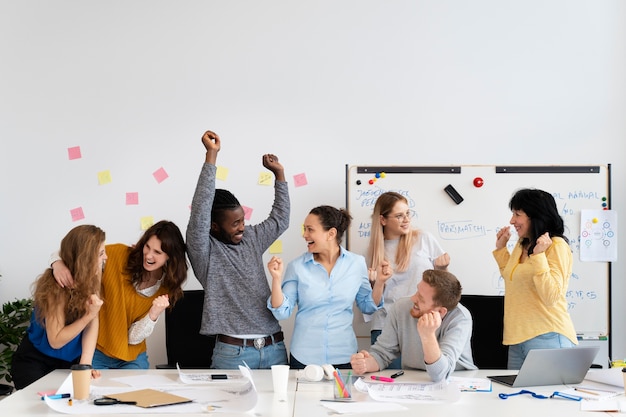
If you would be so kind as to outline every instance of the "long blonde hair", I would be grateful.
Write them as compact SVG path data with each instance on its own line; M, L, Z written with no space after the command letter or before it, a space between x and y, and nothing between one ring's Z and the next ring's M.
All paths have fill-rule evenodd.
M87 301L91 294L100 294L102 268L97 263L99 256L99 249L105 241L105 232L93 225L80 225L72 229L62 240L59 252L60 257L71 272L74 282L74 288L62 288L55 280L51 268L47 269L37 280L34 284L34 291L33 295L37 321L44 325L44 318L53 313L59 304L64 305L65 318L66 324L70 324L84 315L87 311Z
M375 204L372 215L371 232L368 249L368 254L367 258L369 267L376 268L385 260L384 239L384 228L380 221L380 216L388 216L397 202L400 201L408 204L408 200L402 195L396 192L385 192L378 197ZM412 230L411 232L400 237L395 257L395 263L394 270L401 273L409 268L411 252L415 241L418 234L418 230Z

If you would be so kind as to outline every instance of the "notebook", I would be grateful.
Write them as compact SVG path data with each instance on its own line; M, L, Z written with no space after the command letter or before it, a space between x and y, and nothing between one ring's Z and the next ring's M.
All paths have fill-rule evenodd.
M576 384L583 380L599 350L599 346L583 347L556 349L531 349L517 374L489 376L487 377L495 382L514 387L542 386L547 385Z
M192 402L192 400L187 398L164 392L152 389L143 389L140 390L122 393L105 395L107 397L116 399L122 401L135 401L139 407L147 408L184 403Z

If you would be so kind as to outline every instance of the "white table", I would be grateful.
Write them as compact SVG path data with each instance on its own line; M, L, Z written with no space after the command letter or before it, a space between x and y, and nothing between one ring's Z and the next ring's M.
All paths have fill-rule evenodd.
M565 417L579 416L592 417L600 414L609 415L620 415L616 413L593 413L580 411L580 403L576 401L555 399L544 400L533 398L529 395L521 395L503 400L498 397L498 393L511 393L519 391L519 388L511 388L494 383L492 392L462 392L459 401L451 404L402 404L409 409L388 414L394 417L429 415L463 417L484 417L493 415L504 416L538 416ZM319 399L332 397L332 381L314 382L296 381L295 371L291 371L287 395L274 394L272 389L271 370L253 370L252 374L258 393L258 402L255 408L245 413L215 413L219 416L242 415L260 417L327 417L330 412ZM20 415L33 416L60 415L47 407L36 393L58 388L69 375L68 370L57 370L37 381L25 389L16 392L0 401L0 416L16 416ZM177 370L161 370L152 369L143 371L105 370L101 379L94 381L94 385L108 386L119 385L112 378L134 375L167 375L172 378L177 378ZM488 375L514 373L514 371L501 371L480 370L455 372L454 376L473 378L484 377ZM396 381L409 382L427 382L427 374L419 371L407 371ZM565 386L531 387L525 388L538 393L548 395L555 391L564 390ZM119 414L115 412L115 406L109 406L112 414L123 416L137 416L142 414ZM361 393L355 393L355 400L366 400ZM380 371L377 375L389 376L393 371ZM220 372L204 370L194 371L187 370L183 372ZM622 396L621 401L626 402Z
M56 370L25 388L12 394L0 401L0 416L58 416L62 415L49 408L36 392L55 390L70 376L70 370ZM296 384L295 372L291 371L287 394L274 394L270 370L252 370L253 379L258 393L258 401L256 407L250 412L243 414L248 416L291 417L293 413ZM151 369L147 370L103 370L101 378L92 381L92 385L104 387L120 386L122 391L134 389L113 380L114 378L139 375L156 376L165 375L173 379L178 379L178 370L164 370ZM106 406L113 415L139 417L155 414L127 414L119 412L119 406ZM210 370L184 370L185 373L237 373L240 371L230 370L226 371ZM231 416L242 415L242 413L229 413L219 412L219 416ZM80 414L84 416L100 417L104 414ZM205 417L210 414L206 413L186 414L184 415L196 415Z

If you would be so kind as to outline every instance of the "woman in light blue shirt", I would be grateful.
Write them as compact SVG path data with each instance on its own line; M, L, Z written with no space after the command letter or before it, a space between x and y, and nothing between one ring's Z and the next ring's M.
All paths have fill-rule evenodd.
M368 277L368 271L364 257L345 250L341 245L343 235L350 223L351 217L346 210L321 205L311 210L304 222L303 235L309 251L287 264L283 281L283 264L281 258L273 257L267 265L272 277L272 293L268 300L268 307L279 321L287 319L298 306L290 349L290 368L301 369L310 364L331 364L338 368L350 369L350 356L357 351L357 343L353 328L353 307L354 301L363 313L371 314L381 307L384 282L393 274L387 262L379 267L378 277L372 289Z

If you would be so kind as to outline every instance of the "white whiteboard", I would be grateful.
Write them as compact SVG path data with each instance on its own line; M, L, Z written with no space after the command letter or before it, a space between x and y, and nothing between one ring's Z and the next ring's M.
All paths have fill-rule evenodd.
M565 235L569 239L574 258L573 271L567 295L569 310L578 333L591 334L608 334L610 309L609 295L610 269L608 262L580 262L580 212L584 209L610 209L610 166L471 166L412 167L392 166L381 167L369 166L346 166L347 207L354 219L348 232L346 245L349 250L365 255L370 234L371 212L378 196L385 191L395 191L405 195L414 214L413 221L414 227L431 232L451 257L450 269L460 280L465 294L495 295L504 293L504 285L492 253L495 246L495 236L498 229L507 225L511 216L508 204L513 193L520 188L540 188L553 194L565 223ZM443 190L451 184L464 200L458 204ZM473 184L477 178L482 179L482 187ZM518 236L512 236L509 248L516 242Z

